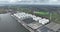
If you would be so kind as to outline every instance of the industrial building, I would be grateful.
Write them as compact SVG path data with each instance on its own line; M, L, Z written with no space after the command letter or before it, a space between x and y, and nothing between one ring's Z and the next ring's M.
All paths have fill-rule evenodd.
M19 23L24 24L22 25L30 31L33 32L55 32L60 31L59 28L60 30L60 24L57 24L53 22L50 22L49 19L44 18L35 16L35 15L30 14L22 12L18 13L16 13L10 16L13 16L16 20L20 20L17 22L21 22ZM47 23L48 23L48 24L47 25Z
M37 29L38 29L46 24L49 23L49 19L43 18L42 17L37 17L37 16L31 14L25 13L24 12L21 12L21 13L16 13L10 16L12 16L16 19L18 20L19 19L20 21L25 22L23 23L25 25L29 28L34 31L34 32L37 31ZM19 22L19 21L18 21ZM24 23L25 23L25 24Z
M44 24L44 25L40 23L39 23L39 21L35 21L35 20L33 20L33 18L29 16L28 18L22 19L21 20L19 18L13 15L12 15L10 13L9 14L7 13L7 14L0 14L0 27L1 29L0 29L0 32L10 32L11 31L11 32L20 32L21 31L21 32L27 32L28 29L28 32L30 31L30 32L60 32L60 24L57 24L58 23L52 22L52 21L49 23L48 24ZM44 18L40 17L41 19L44 19ZM22 27L19 26L21 25ZM18 21L16 21L17 19ZM18 13L17 14L18 14ZM37 16L36 16L37 17ZM22 21L21 20L22 20ZM26 31L25 31L26 30Z
M49 22L49 19L44 18L35 16L35 15L30 14L22 12L21 13L17 13L13 15L17 17L21 20L25 20L23 19L31 18L36 21L37 21L42 24L44 25L45 24Z

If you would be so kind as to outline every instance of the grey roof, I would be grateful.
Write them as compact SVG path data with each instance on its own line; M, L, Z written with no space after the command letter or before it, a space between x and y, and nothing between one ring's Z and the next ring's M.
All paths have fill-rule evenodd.
M52 22L50 23L39 28L36 30L40 32L40 31L43 32L54 32L59 31L60 32L60 24L59 24Z
M29 27L33 29L39 29L37 28L42 27L42 24L37 22L33 22L33 23L28 24Z
M29 17L31 18L27 18L23 20L24 22L28 24L33 22L37 22L34 20L32 19L34 18Z
M51 23L46 25L47 28L48 26L48 28L53 30L56 31L59 29L60 29L60 24L59 24L52 22Z

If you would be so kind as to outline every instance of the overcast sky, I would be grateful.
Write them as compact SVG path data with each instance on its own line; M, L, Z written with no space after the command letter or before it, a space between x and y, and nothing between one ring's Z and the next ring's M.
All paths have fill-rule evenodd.
M42 5L40 4L48 5L46 4L51 5L60 5L60 0L0 0L0 4L35 4Z

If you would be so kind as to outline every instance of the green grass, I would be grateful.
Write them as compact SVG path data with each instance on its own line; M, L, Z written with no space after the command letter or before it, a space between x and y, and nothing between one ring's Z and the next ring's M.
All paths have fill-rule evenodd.
M45 17L49 19L49 12L45 12L44 11L40 12L34 12L34 14L38 16Z
M51 21L55 22L60 24L60 14L59 14L55 12L54 13L50 13L52 14L51 17Z
M36 14L46 15L50 13L47 12L33 12Z
M59 14L56 12L50 13L50 14L47 12L35 12L34 11L35 15L45 17L49 19L50 19L51 16L51 21L56 22L54 23L59 23L60 25L60 14Z

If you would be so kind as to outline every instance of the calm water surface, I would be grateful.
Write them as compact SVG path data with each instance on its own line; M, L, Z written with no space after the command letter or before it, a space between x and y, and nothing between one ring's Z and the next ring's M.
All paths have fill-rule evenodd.
M0 14L0 32L30 32L25 28L13 18L8 14Z

